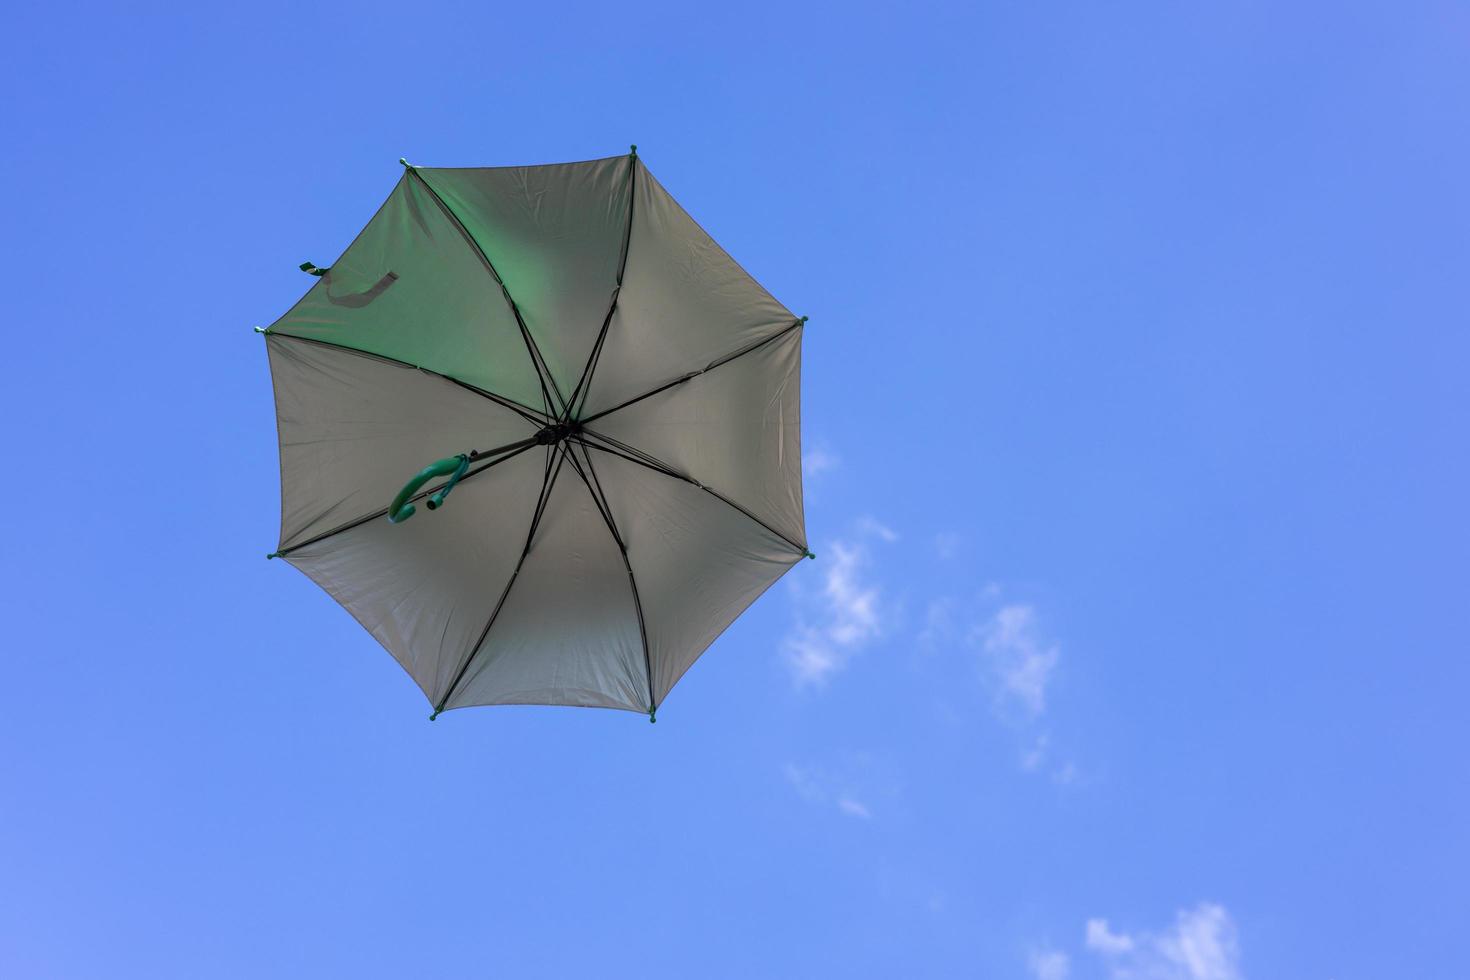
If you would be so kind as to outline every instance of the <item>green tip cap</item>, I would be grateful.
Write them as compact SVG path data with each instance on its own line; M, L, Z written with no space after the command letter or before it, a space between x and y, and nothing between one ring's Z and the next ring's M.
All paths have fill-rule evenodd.
M266 560L274 559L282 556L282 552L276 551L266 555Z
M656 723L656 707L650 709L649 714L650 722L651 724Z
M802 557L815 560L816 556L812 551L805 551Z
M637 155L637 144L631 144L630 147L631 154L635 156Z
M442 710L442 707L434 710L429 717L429 720L432 721L436 720Z
M267 333L267 328L259 326L256 326L252 329L258 334L263 334Z
M399 157L399 163L406 168L410 169L414 169L413 165L408 162L404 157Z
M808 321L809 317L807 316L800 317L800 321L803 325Z

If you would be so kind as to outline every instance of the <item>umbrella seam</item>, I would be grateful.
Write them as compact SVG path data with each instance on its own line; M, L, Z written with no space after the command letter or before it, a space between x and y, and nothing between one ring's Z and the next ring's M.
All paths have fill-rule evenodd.
M571 396L567 415L569 419L579 412L577 401L580 393L583 408L590 392L592 380L620 295L631 245L631 235L635 213L637 158L635 154L630 161L628 180L629 200L628 213L612 301L582 375Z
M533 541L561 468L560 462L552 471L549 452L547 471L543 478L543 486L522 553L490 617L476 642L471 646L469 654L435 708L435 714L442 712L480 651L493 625L504 606L530 551Z
M688 373L615 406L581 420L584 425L605 417L664 391L691 380L758 349L801 327L803 322L800 318L793 323L742 349L711 362L702 369Z
M325 347L419 371L444 380L489 400L519 415L527 421L539 426L544 425L546 420L553 417L543 412L521 404L507 397L434 370L384 355L322 340L271 330L267 337L277 337Z
M279 550L276 555L283 558L289 558L292 553L353 529L389 513L390 508L385 507L348 522L305 541ZM460 486L476 475L534 448L534 443L523 446L481 467L467 471L459 481ZM423 490L409 498L409 502L416 502L442 489L445 484L441 483Z
M566 404L552 375L506 284L486 252L455 213L416 168L410 168L410 172L423 184L438 205L457 227L466 240L475 250L501 290L504 298L513 313L542 389L548 415L557 416L547 387L548 380L558 401L562 402L562 412L566 410Z
M590 456L586 454L586 444L579 439L578 443L582 444L588 468L596 485L596 490L577 462L575 453L562 448L572 462L603 518L618 547L628 575L638 621L644 658L649 700L650 718L657 709L650 650L641 599L625 541L619 531L611 514L611 506L596 474Z
M694 486L711 495L742 514L804 555L807 551L807 547L794 541L762 520L743 506L710 487L687 475L681 473L654 457L604 434L585 429L583 431L597 438L613 443L625 452L583 440L584 445L624 459ZM646 457L646 461L639 459L628 452Z

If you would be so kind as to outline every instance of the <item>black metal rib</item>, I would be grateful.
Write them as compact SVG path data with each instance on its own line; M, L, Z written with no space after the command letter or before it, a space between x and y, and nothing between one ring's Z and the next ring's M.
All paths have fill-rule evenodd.
M631 233L634 217L634 203L636 192L636 178L637 158L634 154L630 159L628 182L629 198L628 214L616 278L616 285L609 308L592 351L580 379L569 400L568 418L574 417L585 405L586 398L590 390L590 380L600 356L618 300L623 282L630 245ZM581 407L577 405L579 394L583 403Z
M607 442L607 446L581 439L583 445L620 458L694 486L726 504L789 545L803 556L809 552L806 547L792 540L768 524L744 507L710 487L676 470L658 459L608 436L583 428L583 435Z
M764 346L776 340L802 325L803 321L799 319L788 326L740 350L711 362L704 368L668 382L615 406L581 420L583 424L590 423L676 386L687 382Z
M416 168L408 167L408 173L417 178L475 251L502 291L503 297L513 314L538 377L546 404L546 415L564 415L566 403L541 353L504 281L485 251L459 218ZM555 408L547 388L548 381L561 406L559 410Z
M267 337L278 337L337 350L411 369L439 378L494 402L514 412L538 427L544 426L553 416L503 396L442 373L388 356L318 339L299 336L271 329L266 332Z
M366 515L355 519L309 539L276 552L273 557L287 557L294 552L355 528L372 520L388 515L389 508L385 507ZM534 447L536 441L534 435L531 439L476 455L480 459L510 449L508 453L481 466L469 468L459 481L461 485L473 477ZM416 502L436 492L443 487L444 482L422 490L411 497L409 502Z
M502 592L492 613L478 638L470 648L469 653L434 710L433 717L442 712L481 649L490 630L501 611L530 551L533 541L561 468L561 462L559 458L553 470L551 459L559 455L552 451L556 447L548 447L547 464L538 501L522 552L511 575Z
M574 450L568 450L563 443L562 450L577 471L603 518L621 554L628 576L638 622L645 665L649 699L649 712L651 718L657 707L654 690L654 680L651 662L651 655L641 600L625 542L618 529L608 501L593 467L590 455L586 453L586 444L577 438L577 443L582 445L591 481L578 462Z

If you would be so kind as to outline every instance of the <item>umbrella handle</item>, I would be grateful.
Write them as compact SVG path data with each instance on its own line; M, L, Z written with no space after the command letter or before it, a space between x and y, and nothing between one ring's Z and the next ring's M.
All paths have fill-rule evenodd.
M422 470L407 482L394 499L388 510L389 523L397 524L407 520L416 512L415 506L408 502L424 484L435 478L448 475L449 479L443 487L429 497L426 503L431 511L441 506L448 495L467 470L469 465L469 457L463 453L459 455L438 460Z

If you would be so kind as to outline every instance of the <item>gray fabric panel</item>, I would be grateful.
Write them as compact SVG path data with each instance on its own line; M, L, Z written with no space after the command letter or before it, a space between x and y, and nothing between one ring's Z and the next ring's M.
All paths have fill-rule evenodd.
M648 711L647 677L638 620L629 578L618 547L575 469L563 464L528 557L486 639L447 706L521 703L578 705Z
M326 590L388 649L435 705L479 636L521 552L543 478L544 451L533 450L462 481L441 509L431 512L421 505L413 519L395 526L382 517L298 550L285 558Z
M405 174L375 217L302 300L270 328L274 332L310 338L390 357L463 380L539 410L543 404L540 387L520 332L498 286L471 245L418 178Z
M414 474L439 458L503 445L533 435L537 428L512 411L438 377L377 358L306 341L268 334L266 338L275 392L281 458L282 516L280 547L289 547L387 506L399 490Z
M681 208L640 162L636 169L631 239L622 289L588 399L586 416L606 409L751 344L790 324L796 318L730 258Z
M642 601L653 663L655 699L660 703L681 676L732 621L801 558L791 547L750 519L699 488L631 462L592 450L590 456L627 546Z
M624 156L586 162L524 167L435 169L421 167L419 172L469 230L505 282L564 396L569 397L586 363L611 305L628 218L631 157Z
M800 450L800 364L802 328L797 327L778 339L695 378L595 421L588 428L631 445L734 500L792 541L805 547Z

